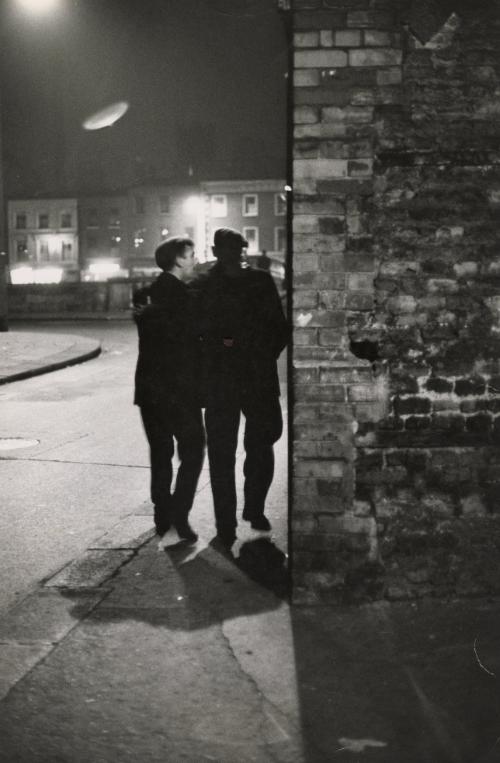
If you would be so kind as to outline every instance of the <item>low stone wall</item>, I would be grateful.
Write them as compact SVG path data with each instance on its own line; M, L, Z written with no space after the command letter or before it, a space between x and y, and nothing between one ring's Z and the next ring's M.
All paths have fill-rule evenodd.
M58 318L84 316L129 315L132 292L138 286L131 281L111 281L99 283L77 283L8 285L8 298L9 316L13 318Z

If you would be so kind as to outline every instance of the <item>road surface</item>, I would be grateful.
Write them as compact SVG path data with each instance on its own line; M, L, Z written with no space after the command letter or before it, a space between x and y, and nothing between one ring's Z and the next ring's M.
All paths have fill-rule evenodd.
M126 321L107 322L90 321L86 322L19 323L12 327L18 330L79 334L101 340L103 351L99 357L76 366L0 387L0 438L24 438L37 441L35 445L21 449L0 451L0 468L2 491L0 506L0 613L83 552L98 538L132 512L150 513L148 450L137 407L133 406L133 379L137 350L136 327ZM270 500L283 506L283 538L286 534L285 524L286 478L283 462L280 475L276 475ZM199 482L199 490L210 490L206 463ZM284 354L279 364L284 373L285 361Z

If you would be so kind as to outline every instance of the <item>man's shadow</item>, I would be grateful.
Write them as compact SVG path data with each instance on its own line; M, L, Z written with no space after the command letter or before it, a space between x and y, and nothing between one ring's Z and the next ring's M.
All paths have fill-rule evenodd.
M268 538L262 537L242 544L237 557L222 550L213 542L198 553L185 543L171 545L159 552L154 542L120 571L113 581L113 588L87 618L87 622L96 624L108 621L138 620L173 630L195 630L242 616L249 616L278 609L287 597L289 585L286 555ZM66 591L65 595L73 597L76 592ZM73 612L77 615L78 603Z

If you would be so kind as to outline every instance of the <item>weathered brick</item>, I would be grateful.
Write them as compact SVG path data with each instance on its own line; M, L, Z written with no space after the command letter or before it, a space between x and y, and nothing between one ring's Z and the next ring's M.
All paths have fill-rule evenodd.
M369 311L373 310L374 304L374 295L361 292L352 292L346 295L346 309L354 311Z
M295 47L302 48L317 48L319 44L319 32L315 31L309 32L295 32L293 40Z
M345 305L346 295L344 290L321 290L318 294L319 299L318 304L321 309L336 311L341 310Z
M388 67L398 65L402 63L402 50L391 48L360 48L358 49L352 49L348 51L349 61L349 66L356 67Z
M318 305L318 291L302 290L300 291L295 291L293 295L293 304L295 309L299 309L316 308Z
M293 368L293 380L295 384L302 384L317 383L319 380L319 369L316 367L312 367L311 366L307 367Z
M389 13L378 11L361 11L353 10L347 14L347 27L375 28L378 29L393 27L394 22L393 16Z
M303 253L311 252L320 254L333 252L338 253L343 252L346 247L345 236L337 235L297 233L294 237L294 251L301 257Z
M314 69L296 69L293 74L293 82L295 87L314 87L319 85L320 78L319 71Z
M294 128L294 138L300 139L303 138L342 138L346 136L348 129L347 125L342 124L326 123L316 123L318 124L296 125Z
M306 253L298 255L294 258L294 274L299 274L312 271L314 272L318 270L320 263L320 259L319 255L312 253Z
M335 45L341 47L359 47L361 44L361 32L358 30L339 30L335 32Z
M403 78L402 71L402 67L390 67L385 69L379 69L376 74L377 81L377 85L382 86L397 85L401 84Z
M302 401L326 401L343 402L346 398L345 388L341 385L298 385L295 390L297 398Z
M316 188L319 193L326 193L334 195L338 195L344 197L354 195L359 195L364 196L373 194L373 184L371 180L361 180L354 178L346 178L341 180L330 179L318 180Z
M430 377L425 383L425 387L427 390L439 393L444 393L451 392L453 388L453 384L450 380L439 377Z
M319 232L318 218L314 215L295 214L293 220L293 230L294 234L313 234Z
M294 108L294 124L310 124L318 122L318 110L307 106L302 106Z
M323 234L332 235L341 235L345 233L345 217L319 217L318 220L319 228L319 232Z
M375 46L386 47L391 47L391 37L390 33L386 31L377 30L373 30L366 29L364 32L364 45L367 47Z
M360 159L354 160L348 160L348 175L351 177L362 177L371 175L373 171L373 161L368 158L361 161Z
M355 402L364 402L375 401L379 399L379 392L375 384L359 384L357 385L349 385L348 390L348 400Z
M342 122L346 122L352 124L362 124L371 123L373 118L373 108L368 106L348 106L344 108L341 108L333 106L327 106L322 109L322 121L327 122L333 122L337 123Z
M330 11L298 12L294 14L294 28L297 30L317 30L340 27L345 25L346 17L346 13L342 11L338 12L334 11Z
M330 479L334 478L339 479L343 476L345 466L342 461L305 460L294 463L294 475L298 477L308 477Z
M296 328L294 329L293 338L294 344L301 346L313 346L318 344L317 329Z
M332 30L322 30L320 33L320 43L322 47L326 47L331 48L334 43L334 38Z
M316 50L307 50L295 52L294 63L295 68L311 68L340 67L347 66L347 55L344 51L333 49L320 49ZM386 63L398 63L397 61L393 62L389 61Z
M319 158L317 159L294 159L293 164L294 178L309 177L322 178L337 177L339 178L347 176L347 160L343 160Z
M466 418L466 427L468 431L473 432L477 432L483 434L487 434L491 430L492 424L492 419L490 415L485 413L478 413L478 414L470 416Z
M485 380L480 377L472 377L468 378L456 379L454 389L456 394L460 396L477 395L482 395L485 391Z
M430 412L431 408L431 402L429 398L427 398L416 396L411 396L406 398L396 397L393 402L395 412L397 416L412 414L424 414Z
M319 329L319 345L325 347L340 347L342 344L343 334L342 332L329 329Z

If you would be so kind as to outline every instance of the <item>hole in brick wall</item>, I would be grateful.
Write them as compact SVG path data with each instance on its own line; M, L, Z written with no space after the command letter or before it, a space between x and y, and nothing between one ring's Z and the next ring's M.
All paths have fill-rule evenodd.
M350 350L356 357L370 361L372 363L380 359L378 342L371 340L365 340L367 339L358 341L351 340L350 345Z

